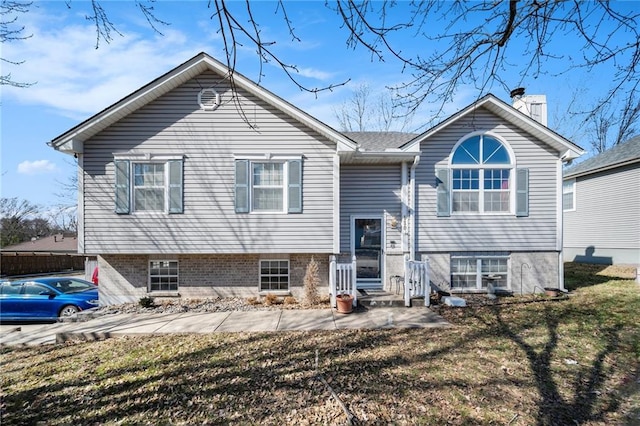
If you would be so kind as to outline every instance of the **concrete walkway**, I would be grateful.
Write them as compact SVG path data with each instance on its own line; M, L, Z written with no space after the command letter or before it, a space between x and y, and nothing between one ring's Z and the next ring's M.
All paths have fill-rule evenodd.
M445 327L450 325L441 317L424 307L389 307L343 314L331 309L230 312L162 314L126 314L106 315L80 322L63 322L51 324L0 324L0 345L37 345L59 343L70 341L84 341L105 339L111 337L131 335L150 335L180 333L251 332L357 329L413 328Z

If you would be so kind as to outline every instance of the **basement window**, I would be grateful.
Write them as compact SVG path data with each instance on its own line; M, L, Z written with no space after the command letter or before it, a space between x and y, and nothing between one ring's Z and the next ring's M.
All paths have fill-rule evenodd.
M151 260L149 263L149 292L174 292L178 291L178 283L179 279L178 268L178 260Z

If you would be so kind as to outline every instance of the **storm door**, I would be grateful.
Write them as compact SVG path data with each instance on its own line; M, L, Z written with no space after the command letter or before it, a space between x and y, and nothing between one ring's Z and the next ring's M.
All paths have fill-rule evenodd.
M363 289L382 289L382 282L384 259L384 234L382 225L383 221L381 217L352 217L352 254L356 256L357 282L357 287Z

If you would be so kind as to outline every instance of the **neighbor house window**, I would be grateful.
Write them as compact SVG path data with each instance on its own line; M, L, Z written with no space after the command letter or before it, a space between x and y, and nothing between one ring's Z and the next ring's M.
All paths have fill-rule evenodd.
M144 161L136 160L134 155L132 159L115 158L115 211L119 214L128 214L132 212L156 212L183 213L183 162L180 157L158 158L164 156L156 156Z
M260 291L289 291L289 260L260 260Z
M468 290L486 290L490 283L495 288L508 288L508 257L477 257L451 257L451 285L452 289L461 291Z
M259 161L244 159L236 160L235 179L235 208L238 213L258 212L293 213L302 213L302 163L301 159Z
M149 263L149 292L174 292L178 290L179 275L178 272L178 261L172 260L151 260Z
M436 170L437 216L447 216L451 214L478 213L514 213L518 216L529 216L528 185L529 176L528 169L515 169L515 162L507 146L495 137L485 134L474 134L457 143L451 154L449 168Z
M571 179L563 181L563 211L571 211L575 210L575 179Z

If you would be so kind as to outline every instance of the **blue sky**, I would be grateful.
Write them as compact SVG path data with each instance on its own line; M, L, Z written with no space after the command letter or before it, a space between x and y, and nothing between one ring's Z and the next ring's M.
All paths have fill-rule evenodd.
M88 2L73 0L69 9L64 1L36 2L30 11L19 18L30 38L2 45L2 57L24 63L15 66L3 64L2 74L11 72L14 80L37 83L28 88L2 87L0 172L2 197L18 197L46 207L58 203L59 182L66 182L75 169L71 158L48 147L47 142L203 50L222 61L222 43L206 1L156 2L155 7L158 17L172 24L160 27L163 35L156 34L131 2L107 1L102 4L122 36L114 33L111 43L100 42L96 50L96 32L92 22L85 19L89 6ZM349 50L346 45L347 30L340 28L336 13L326 9L323 1L287 2L287 12L301 42L292 41L273 2L256 2L256 19L261 23L264 39L277 41L276 49L285 61L298 65L302 81L310 87L321 87L351 79L348 85L316 95L301 92L275 65L267 64L263 70L262 85L302 109L330 125L337 126L334 110L360 85L367 84L374 94L383 91L384 87L406 81L408 77L397 63L372 61L369 53L363 49ZM582 99L597 96L598 79L608 78L601 70L596 76L588 73L530 78L505 74L506 79L515 86L525 86L528 94L546 94L549 107L549 126L586 148L579 133L580 124L567 121L569 104L579 87ZM239 52L238 71L254 81L258 79L259 62L253 46L246 45ZM479 95L473 87L460 87L454 99L446 105L445 113L450 114L472 102ZM414 128L433 123L435 106L425 105L412 120ZM407 32L402 35L408 49L431 49ZM580 52L580 47L563 38L557 42L567 54ZM508 93L501 88L493 88L491 92L509 103ZM232 7L243 7L243 3L235 2Z

